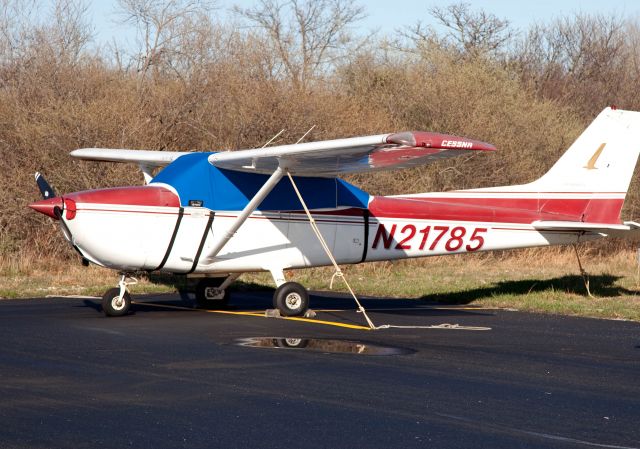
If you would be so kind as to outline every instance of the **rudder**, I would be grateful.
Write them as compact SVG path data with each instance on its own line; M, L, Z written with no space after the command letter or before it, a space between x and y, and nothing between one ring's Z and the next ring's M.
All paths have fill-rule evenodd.
M613 194L626 194L640 153L640 112L628 111L606 108L594 120L545 175L527 186L534 190L546 192L575 192Z

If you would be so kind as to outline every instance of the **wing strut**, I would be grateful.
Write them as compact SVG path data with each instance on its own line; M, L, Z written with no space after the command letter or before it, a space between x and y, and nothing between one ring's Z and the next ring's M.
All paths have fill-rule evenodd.
M284 171L279 165L270 177L244 208L229 228L216 243L210 252L208 252L207 257L212 259L223 249L226 244L237 231L240 227L255 210L265 198L274 188L284 175Z

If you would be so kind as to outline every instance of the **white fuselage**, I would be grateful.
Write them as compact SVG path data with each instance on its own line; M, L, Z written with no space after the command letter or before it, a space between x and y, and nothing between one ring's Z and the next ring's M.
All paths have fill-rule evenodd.
M179 207L127 206L110 204L78 203L75 219L65 221L71 233L73 241L87 259L102 266L127 271L156 269L166 259L161 270L176 273L224 273L296 268L329 265L330 261L311 229L307 216L303 213L288 213L254 212L216 256L212 258L210 249L232 224L239 212L216 211L209 228L210 210L197 207L186 207L176 231ZM576 243L579 233L566 231L538 231L530 224L433 220L406 218L381 218L327 211L313 214L322 234L338 263L343 264L470 252ZM598 233L579 238L598 238ZM369 229L365 233L365 221Z

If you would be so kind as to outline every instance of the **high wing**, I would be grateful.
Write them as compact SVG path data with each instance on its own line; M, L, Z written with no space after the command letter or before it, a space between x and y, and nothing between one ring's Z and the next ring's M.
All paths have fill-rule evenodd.
M70 153L71 156L79 159L97 161L121 162L128 163L136 163L144 176L146 185L153 179L152 171L156 168L166 166L182 155L188 154L188 152L156 151L152 150L107 149L106 148L86 148L74 150Z
M69 154L73 157L86 160L136 163L153 168L167 165L188 152L182 152L143 150L115 149L99 148L84 148L73 151Z
M405 132L399 133L349 138L215 153L209 157L209 162L216 167L237 171L253 173L271 174L279 165L298 176L331 176L343 173L407 168L477 151L492 151L496 148L488 143L450 135L426 132ZM137 163L148 178L151 169L167 165L188 152L92 148L76 149L70 153L72 157L87 160Z
M432 162L441 159L477 151L492 151L496 148L488 143L450 135L425 132L405 132L394 134L387 134L259 148L216 153L209 156L209 162L216 167L243 172L270 174L279 166L298 176L331 176L343 173L407 168Z

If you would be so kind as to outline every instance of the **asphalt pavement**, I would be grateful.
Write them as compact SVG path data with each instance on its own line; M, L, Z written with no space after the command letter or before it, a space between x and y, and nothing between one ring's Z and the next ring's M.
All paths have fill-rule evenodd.
M206 312L192 309L192 303L176 295L138 296L131 315L107 319L101 312L98 298L50 298L0 301L0 449L9 448L367 448L640 448L640 323L555 316L467 307L444 307L417 300L368 298L363 301L376 325L406 326L371 331L347 298L315 293L310 302L318 316L307 321L263 317L271 302L269 292L237 292L226 312Z

